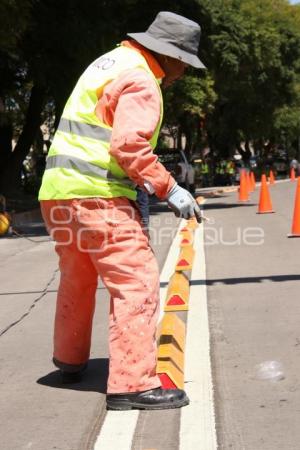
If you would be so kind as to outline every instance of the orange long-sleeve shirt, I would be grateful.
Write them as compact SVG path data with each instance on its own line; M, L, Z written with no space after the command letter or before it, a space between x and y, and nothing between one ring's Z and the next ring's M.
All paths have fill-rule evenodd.
M118 163L131 179L138 185L145 188L150 193L155 193L161 200L165 197L176 181L159 161L157 155L154 154L149 142L153 135L160 119L160 106L161 98L155 81L148 72L141 68L124 71L118 78L106 85L97 103L95 112L99 120L112 127L112 132L110 152L116 159ZM121 45L127 45L142 53L156 78L162 78L164 74L157 62L150 53L138 44L126 41Z

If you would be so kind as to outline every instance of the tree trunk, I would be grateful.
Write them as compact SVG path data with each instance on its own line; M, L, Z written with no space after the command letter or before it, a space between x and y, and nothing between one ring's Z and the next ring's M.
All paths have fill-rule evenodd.
M42 87L35 84L32 89L24 126L15 148L11 154L6 164L2 179L0 181L0 192L6 193L10 194L19 191L21 183L21 171L23 162L28 154L41 124L41 114L44 105L46 90Z
M186 156L189 162L191 160L192 152L194 145L196 124L195 117L194 115L187 113L186 113L182 127L186 140L185 144L185 148L184 148Z
M3 172L3 169L6 165L11 155L12 151L12 147L13 129L12 124L10 120L3 111L0 115L0 178Z
M251 156L250 145L249 147L249 142L250 141L246 140L245 145L245 149L242 148L241 143L237 143L236 146L237 149L242 157L243 161L247 164L249 163L249 160Z
M181 125L179 125L177 131L177 139L176 148L180 150L182 150L182 135L183 133Z

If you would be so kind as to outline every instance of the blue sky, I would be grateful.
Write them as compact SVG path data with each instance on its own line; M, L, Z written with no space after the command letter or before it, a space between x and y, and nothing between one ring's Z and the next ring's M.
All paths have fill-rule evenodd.
M293 4L300 3L300 0L290 0L290 3Z

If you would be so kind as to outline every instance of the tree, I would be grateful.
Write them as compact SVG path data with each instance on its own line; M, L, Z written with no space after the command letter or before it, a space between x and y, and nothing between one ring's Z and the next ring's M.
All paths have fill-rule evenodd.
M258 140L263 140L271 137L272 131L273 116L276 110L285 104L289 105L293 97L299 62L299 28L288 4L285 0L229 0L225 1L216 1L206 5L209 15L206 32L209 36L208 48L211 56L209 65L215 84L215 88L218 98L213 113L207 119L208 131L212 147L220 153L227 156L241 141Z
M165 95L166 100L165 115L165 124L172 133L172 129L176 129L176 147L181 148L182 134L186 136L186 151L191 154L200 143L201 137L201 125L204 118L213 110L216 99L216 95L213 86L213 81L208 73L203 72L200 77L192 73L177 82Z
M30 0L19 1L17 0L2 0L0 4L0 72L0 180L3 176L3 169L8 163L12 150L13 126L13 120L6 103L11 95L17 88L20 77L17 47L19 39L26 28L32 5ZM19 14L20 8L22 9L22 14Z

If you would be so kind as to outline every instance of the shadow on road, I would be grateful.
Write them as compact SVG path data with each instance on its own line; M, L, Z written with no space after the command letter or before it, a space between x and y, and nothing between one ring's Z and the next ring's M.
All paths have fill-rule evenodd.
M291 275L285 274L287 275L279 275L257 276L252 277L230 278L209 279L203 280L194 280L190 281L190 286L201 285L206 285L211 286L217 284L233 285L236 284L260 283L266 281L276 282L293 281L300 281L300 274L289 274Z
M242 207L248 207L257 206L257 204L255 203L223 203L218 202L214 203L205 203L204 209L206 210L217 209L222 209Z
M7 239L13 240L21 238L29 239L37 237L35 238L45 237L42 241L39 239L33 242L41 242L46 241L51 239L47 231L43 222L33 222L29 223L17 225L13 225L11 231L7 234L3 235L2 238Z
M49 234L48 233L45 226L43 222L33 222L35 223L30 223L22 225L18 225L14 227L14 230L18 233L28 236L46 236Z
M83 391L96 392L106 394L107 390L107 386L108 372L109 362L108 358L96 358L89 360L88 369L84 373L82 381L78 383L70 384L62 384L59 370L55 370L40 378L37 381L38 384L58 389L66 389L70 390Z
M162 201L157 198L158 197L153 196L149 196L149 210L151 215L154 215L165 212L169 212L171 211L166 201Z

